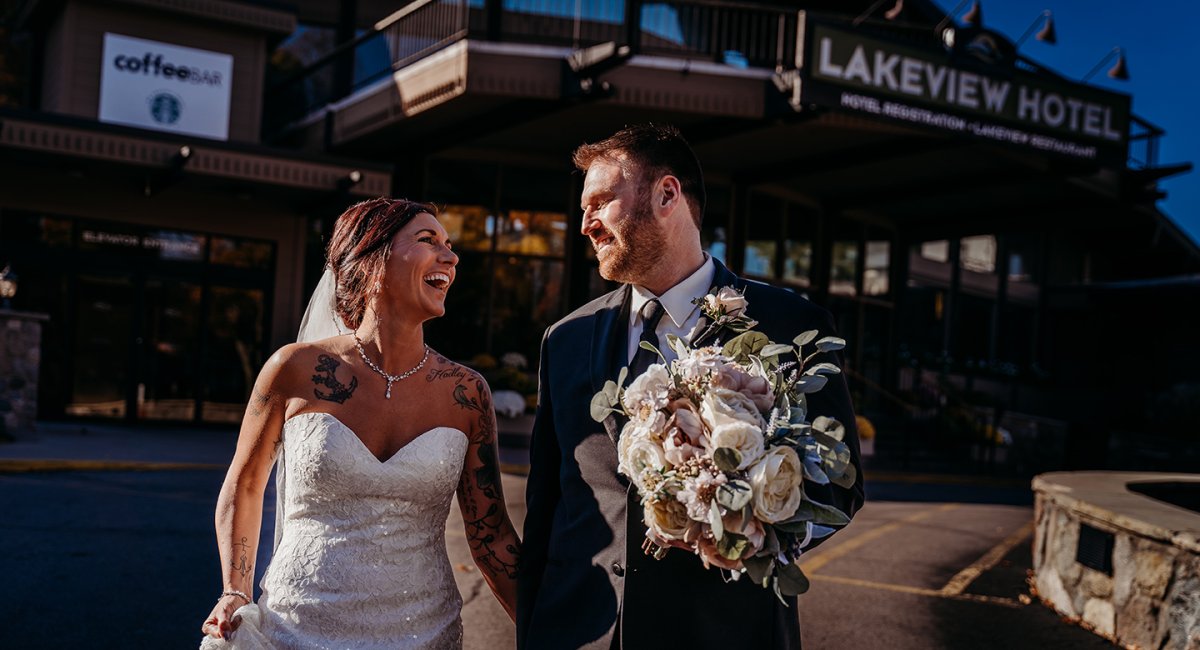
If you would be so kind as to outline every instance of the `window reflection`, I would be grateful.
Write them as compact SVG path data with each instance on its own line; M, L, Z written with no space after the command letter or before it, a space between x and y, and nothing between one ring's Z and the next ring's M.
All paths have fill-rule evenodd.
M838 240L833 243L831 266L830 293L836 295L853 296L857 294L858 262L858 240Z
M258 368L262 366L264 298L261 290L213 286L210 295L208 342L206 348L208 371L205 386L207 394L203 406L203 419L210 422L240 422Z
M557 320L561 312L563 292L563 263L557 260L508 257L497 259L494 276L495 280L492 325L496 354L501 355L510 351L525 352L538 349L544 331Z
M495 226L496 219L486 207L475 205L447 205L440 211L439 220L445 229L455 249L462 251L490 251L492 236Z
M548 212L517 210L510 210L500 219L497 240L497 250L501 252L545 256L563 256L566 238L566 215L559 212Z
M870 296L880 296L889 294L890 252L890 241L866 241L866 255L863 282L863 294Z
M70 398L65 410L68 415L89 417L122 418L126 412L126 392L130 376L129 359L129 333L133 325L134 287L129 277L80 275L76 284L76 305L78 316L75 331L75 374Z
M217 236L213 236L209 262L242 268L270 270L272 266L274 247L271 242L261 241L255 241Z

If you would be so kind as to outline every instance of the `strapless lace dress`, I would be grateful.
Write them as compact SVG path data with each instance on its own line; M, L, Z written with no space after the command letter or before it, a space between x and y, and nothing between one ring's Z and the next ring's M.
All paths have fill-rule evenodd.
M239 608L241 623L229 642L205 637L201 650L390 648L421 649L462 648L461 600L445 548L445 523L467 451L467 436L456 428L440 427L425 432L381 463L346 425L328 413L307 413L291 417L284 425L285 498L282 536L261 582L259 602Z

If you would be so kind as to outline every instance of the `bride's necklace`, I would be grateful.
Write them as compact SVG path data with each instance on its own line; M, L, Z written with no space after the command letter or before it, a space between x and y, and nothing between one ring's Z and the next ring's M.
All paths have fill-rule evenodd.
M425 353L422 359L416 366L401 374L397 375L391 375L374 363L367 355L361 340L355 332L354 337L356 347L360 355L366 364L374 371L383 377L387 383L385 398L390 400L392 385L394 382L402 380L410 376L420 370L425 364L429 356L431 349L426 344L425 349Z

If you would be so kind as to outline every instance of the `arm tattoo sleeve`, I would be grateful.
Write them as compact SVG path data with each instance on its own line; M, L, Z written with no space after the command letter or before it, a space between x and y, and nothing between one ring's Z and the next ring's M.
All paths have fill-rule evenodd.
M478 418L478 425L475 429L472 444L476 451L476 462L470 463L474 471L464 471L459 488L463 504L465 526L473 557L480 566L494 575L504 575L511 579L516 577L518 549L510 543L499 549L498 532L504 519L502 495L495 446L496 433L489 394L482 380L476 377L465 380L475 384L475 395L468 395L468 388L461 382L453 390L454 401L459 407L473 412Z

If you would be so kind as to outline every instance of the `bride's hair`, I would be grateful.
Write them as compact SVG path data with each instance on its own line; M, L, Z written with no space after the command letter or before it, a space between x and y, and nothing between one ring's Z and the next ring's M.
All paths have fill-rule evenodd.
M417 215L427 213L437 216L436 208L432 205L401 199L381 197L360 202L350 207L337 219L327 251L327 264L334 273L336 281L335 303L337 314L350 330L356 330L361 324L367 304L378 282L382 282L384 269L390 253L392 238Z

